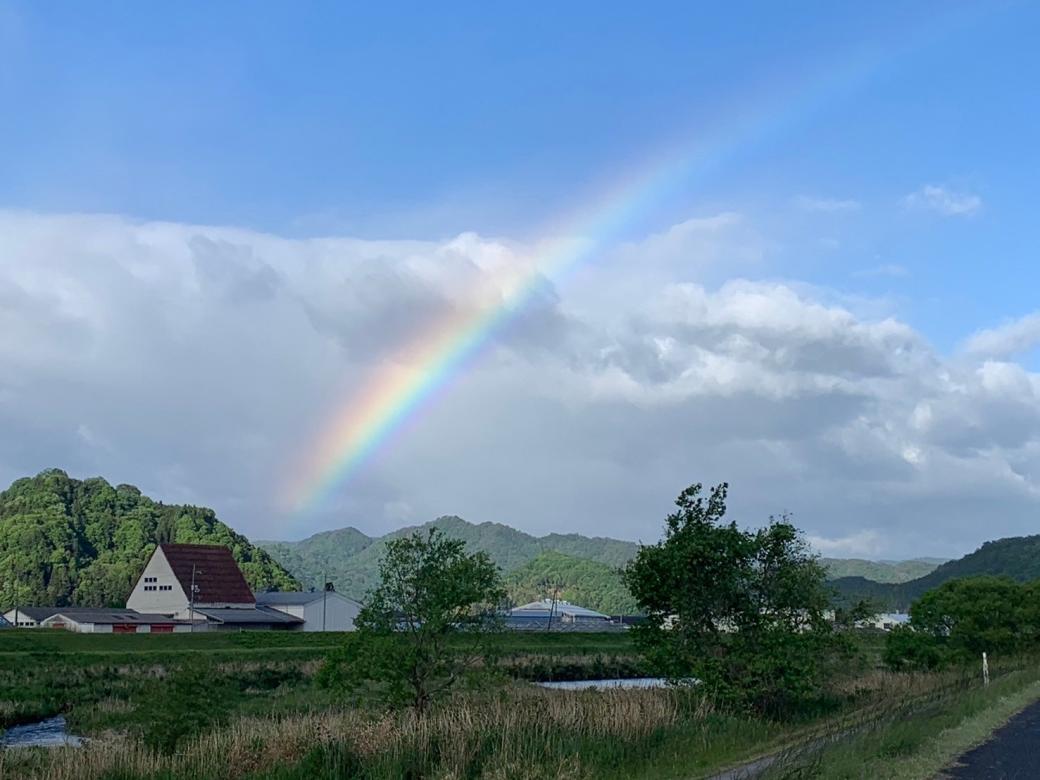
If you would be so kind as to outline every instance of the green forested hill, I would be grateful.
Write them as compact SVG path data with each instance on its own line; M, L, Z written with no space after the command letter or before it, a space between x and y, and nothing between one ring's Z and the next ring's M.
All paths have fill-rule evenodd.
M469 549L486 551L505 573L511 598L518 603L542 597L535 584L554 577L566 590L562 597L569 601L613 614L632 612L636 607L615 572L633 557L639 546L634 542L575 534L553 534L537 537L504 525L490 522L473 524L454 516L445 516L424 525L400 529L381 537L370 537L352 527L321 533L297 542L257 542L306 586L320 587L323 575L328 577L340 592L359 599L376 583L378 562L383 553L387 540L419 530L436 527L448 535L465 541ZM896 583L914 579L932 571L941 561L926 559L899 562L825 558L820 560L832 578L859 576L869 589L881 582Z
M552 596L554 588L559 587L559 598L581 606L585 606L610 615L627 615L639 613L638 606L623 582L619 569L602 563L552 550L542 553L505 576L506 588L510 598L516 605Z
M861 577L852 577L836 579L831 582L843 600L852 601L862 598L870 598L886 607L904 609L925 592L953 579L983 574L1009 577L1020 582L1040 579L1040 535L1021 537L1012 537L984 543L978 550L966 556L943 564L927 575L904 583L890 584L873 582Z
M122 606L157 542L221 544L229 546L253 589L294 589L297 585L291 575L267 553L218 520L211 509L156 503L128 484L114 487L101 478L77 480L54 468L33 477L18 480L0 495L0 607L5 609L13 604L46 606L73 604L83 606Z
M339 591L358 599L376 583L378 562L388 540L419 530L435 527L452 537L462 539L470 550L487 552L505 573L510 574L549 550L571 556L575 560L595 564L607 571L624 565L634 554L639 545L631 542L599 537L586 537L576 534L551 534L544 537L536 537L502 524L488 522L473 524L453 516L446 516L420 526L403 528L381 537L371 538L352 528L318 534L298 542L257 542L307 586L317 586L326 572ZM616 594L605 593L603 604L619 603ZM593 608L599 608L592 602L574 601ZM610 589L616 590L616 582Z

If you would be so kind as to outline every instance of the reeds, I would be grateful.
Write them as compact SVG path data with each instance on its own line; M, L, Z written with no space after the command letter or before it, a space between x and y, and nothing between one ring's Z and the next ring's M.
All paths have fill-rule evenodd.
M439 777L469 776L476 761L483 776L519 777L530 769L530 776L585 776L577 747L592 742L633 743L658 730L675 726L681 717L677 698L687 694L662 690L557 692L516 690L507 695L483 698L457 696L423 718L407 713L379 715L358 710L295 715L282 718L246 718L185 741L172 756L156 752L129 738L112 738L90 741L85 747L0 753L0 777L23 777L41 780L99 780L106 777L144 778L156 776L200 779L245 777L279 765L292 766L317 750L337 748L345 752L372 777L395 777L403 767L420 767Z

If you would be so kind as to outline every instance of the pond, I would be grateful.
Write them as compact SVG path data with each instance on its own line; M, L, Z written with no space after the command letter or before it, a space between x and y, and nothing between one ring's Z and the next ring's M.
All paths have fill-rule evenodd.
M68 734L66 721L63 716L56 716L35 723L11 727L7 731L0 735L0 747L6 748L79 746L85 742L84 738Z
M629 679L610 679L546 682L535 683L544 688L565 690L604 689L662 688L668 686L668 680L664 678L633 678Z

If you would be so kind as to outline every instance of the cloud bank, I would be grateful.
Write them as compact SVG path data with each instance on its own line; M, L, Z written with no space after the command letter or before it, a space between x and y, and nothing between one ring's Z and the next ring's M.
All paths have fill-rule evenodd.
M654 540L674 494L692 481L730 481L734 517L749 524L788 510L823 552L891 557L961 553L990 537L1031 532L1040 502L1040 376L1009 358L1037 340L1035 317L972 336L957 356L940 355L917 331L894 317L868 317L827 292L788 282L736 278L711 287L698 278L705 265L758 258L742 219L732 214L696 219L624 246L601 261L611 274L579 276L569 287L545 282L538 298L487 351L399 433L355 479L313 514L293 515L278 510L277 490L316 436L377 365L394 355L432 320L458 308L485 310L501 303L511 280L534 269L538 247L466 233L447 241L298 240L232 228L137 222L115 216L0 214L0 480L7 481L49 466L136 484L159 499L208 504L235 527L255 537L294 538L316 530L353 524L371 533L453 512L476 522L501 521L538 533L558 530Z

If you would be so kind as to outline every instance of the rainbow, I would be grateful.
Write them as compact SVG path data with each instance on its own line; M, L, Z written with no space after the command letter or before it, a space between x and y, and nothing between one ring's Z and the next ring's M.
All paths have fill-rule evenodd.
M315 507L361 470L423 408L489 346L536 296L547 280L559 285L572 271L612 246L680 188L699 183L730 159L791 129L822 107L847 94L891 60L891 51L864 49L836 66L815 69L809 76L771 84L728 110L717 112L714 122L698 128L696 141L669 146L669 152L647 162L583 210L543 233L555 237L524 277L501 280L509 291L495 307L481 311L453 312L430 324L410 343L374 371L359 392L348 395L331 416L316 441L306 448L304 458L288 471L295 476L284 495L287 508L298 513Z

